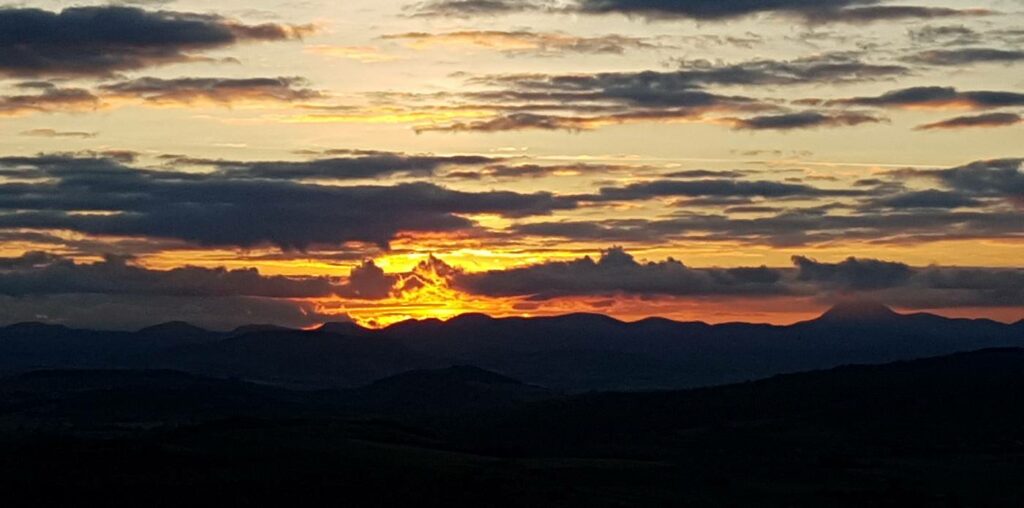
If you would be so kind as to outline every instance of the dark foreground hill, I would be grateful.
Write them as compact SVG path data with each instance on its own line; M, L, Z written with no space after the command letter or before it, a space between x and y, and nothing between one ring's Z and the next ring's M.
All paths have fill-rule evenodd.
M655 319L627 323L600 315L580 314L535 318L494 318L478 314L463 315L446 322L434 320L408 321L380 330L367 330L351 323L329 323L314 331L289 330L263 325L240 328L231 332L211 332L180 323L170 323L132 332L89 331L29 322L0 329L0 373L46 368L158 368L179 370L205 376L231 377L291 387L322 388L353 387L413 369L430 369L458 365L475 365L533 384L560 391L666 389L704 386L749 380L782 373L827 368L850 363L883 363L987 348L1024 346L1024 322L1005 324L987 320L950 319L928 314L900 315L876 304L840 304L817 319L788 326L777 326L737 323L716 325Z
M694 506L703 507L1019 507L1024 498L1024 349L997 349L877 366L852 366L705 389L561 396L474 367L412 372L346 391L298 391L165 371L41 371L0 379L0 486L9 500L25 496L37 506L226 504L241 505L600 507Z

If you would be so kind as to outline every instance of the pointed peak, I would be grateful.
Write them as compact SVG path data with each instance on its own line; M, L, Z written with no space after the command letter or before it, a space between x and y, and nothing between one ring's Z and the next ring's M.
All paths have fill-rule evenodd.
M901 316L885 305L875 301L865 300L850 300L837 303L827 311L820 316L817 320L834 321L842 321L846 322L855 321L865 321L870 322L888 320Z

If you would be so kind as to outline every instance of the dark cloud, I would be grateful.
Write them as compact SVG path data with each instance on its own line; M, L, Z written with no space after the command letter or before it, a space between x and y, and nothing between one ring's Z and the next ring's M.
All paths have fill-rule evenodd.
M433 0L412 6L413 13L422 16L455 16L462 17L506 14L531 11L596 14L620 14L645 18L651 20L690 19L704 21L722 21L759 14L775 14L798 18L811 23L866 23L878 21L906 19L925 19L987 14L989 11L930 7L877 5L881 0L652 0L572 0L560 3L525 0Z
M99 135L95 132L77 131L64 131L47 128L37 128L23 131L18 135L29 137L63 138L83 138L81 139L93 138Z
M213 330L230 330L240 326L256 323L269 323L298 328L306 328L329 321L343 320L344 316L320 314L315 303L294 300L248 297L191 297L136 295L82 294L61 294L18 297L0 296L0 323L13 323L31 321L40 321L94 329L111 329L134 330L160 322L184 321Z
M483 120L450 123L433 125L423 125L415 127L416 132L429 132L433 131L454 132L498 132L528 130L556 130L579 131L592 129L594 124L586 118L556 116L552 115L529 113L513 113Z
M897 209L928 208L948 209L977 206L981 204L978 200L957 192L953 192L931 189L927 190L901 193L878 199L872 202L870 206L879 206Z
M451 97L466 103L461 107L496 111L494 116L478 119L415 126L416 131L493 132L520 130L551 130L586 131L609 125L639 122L704 121L706 115L777 111L781 109L777 103L746 96L713 92L704 88L710 86L740 86L747 90L760 86L787 86L807 84L843 83L891 78L910 72L904 66L868 64L849 54L831 53L794 60L756 60L734 64L716 64L705 61L681 61L679 70L599 73L593 74L526 74L477 76L468 80L467 86L484 86L492 89L461 92ZM829 119L818 119L816 125L836 125L870 121L873 117L851 113L836 113Z
M107 294L179 296L197 297L244 296L275 298L301 298L324 297L335 294L335 284L325 277L304 277L300 278L261 275L257 269L228 270L223 268L207 268L188 266L166 270L153 270L135 264L123 257L110 256L102 261L93 263L79 263L43 252L29 252L17 257L0 259L0 295L15 296L66 294Z
M872 259L859 259L852 257L838 263L820 263L812 259L802 256L794 256L792 260L797 269L797 280L811 282L834 288L858 290L886 288L905 284L912 274L912 269L907 265L902 263L881 261Z
M1024 105L1024 94L1014 92L996 91L959 91L955 88L949 87L927 86L929 87L914 87L891 91L878 96L864 97L858 97L828 101L829 105L842 105L903 108L955 108L988 109Z
M585 197L584 199L612 201L651 199L657 197L741 197L784 198L806 198L828 196L855 196L864 195L863 191L846 189L822 189L802 184L785 183L770 181L755 181L707 179L689 181L669 180L662 180L630 184L622 187L602 187L597 196Z
M622 54L629 50L663 48L663 45L646 38L612 34L596 36L575 36L560 32L537 32L526 30L464 30L462 31L433 33L423 32L411 32L385 35L380 39L400 41L417 48L439 45L465 45L491 49L509 55L560 56L571 54Z
M241 179L264 179L297 180L304 179L337 180L369 179L396 176L426 177L435 175L439 169L453 167L480 166L497 162L500 158L472 155L454 155L412 154L372 151L355 151L346 153L337 153L338 157L330 157L301 161L241 161L206 159L172 156L164 156L170 163L215 167L224 176Z
M308 100L321 97L321 93L307 87L308 83L304 79L295 77L259 78L186 78L166 79L150 77L145 77L131 80L101 85L98 90L108 96L137 99L152 103L179 103L188 104L200 101L206 101L228 104L236 102L291 102Z
M899 306L913 308L947 308L963 306L1019 306L1024 304L1024 270L1009 268L912 267L903 263L851 257L836 263L821 262L804 256L793 256L793 267L691 268L672 258L658 262L638 262L622 248L612 247L595 260L589 256L569 261L550 261L524 267L457 275L454 280L456 287L473 294L501 297L521 297L538 300L572 296L603 296L620 294L642 296L721 297L738 296L763 298L793 296L812 296L825 300L855 296L869 298Z
M524 75L487 76L475 78L470 82L500 86L521 92L572 93L578 98L593 98L589 93L601 98L615 98L636 104L681 105L673 98L678 94L690 93L707 85L771 85L776 86L854 82L896 77L909 73L909 68L900 65L874 64L860 60L857 56L845 53L827 53L820 55L790 60L753 60L731 64L715 63L704 60L683 60L678 62L680 69L672 71L648 71L588 74ZM538 99L544 97L524 95L524 98Z
M0 74L19 76L48 76L109 75L116 72L134 70L152 66L198 59L202 51L230 46L244 41L270 41L294 39L310 28L272 23L251 25L214 15L164 11L147 11L139 8L120 6L69 7L57 13L33 8L0 8Z
M187 266L161 270L147 268L124 256L107 255L99 262L80 262L47 252L31 251L13 257L0 257L0 295L20 298L52 295L87 294L208 298L213 297L250 297L284 299L307 299L337 296L361 300L380 300L402 290L400 282L413 274L387 274L371 260L366 260L352 269L348 277L343 280L324 276L277 276L263 275L255 268L234 269Z
M828 127L839 127L854 126L869 123L880 123L886 121L885 118L863 113L828 112L804 111L805 112L790 113L775 115L764 115L747 118L737 118L729 120L735 129L742 130L789 130Z
M1024 61L1024 51L1018 50L1008 50L992 48L963 48L948 50L932 50L920 52L907 58L907 61L920 64L946 66L967 66L980 63L1011 63Z
M64 261L63 258L57 255L40 251L29 251L19 256L9 257L0 257L0 270L6 270L45 267Z
M754 60L733 64L718 64L703 60L680 60L681 71L680 76L693 84L742 85L766 85L837 84L877 80L902 76L910 73L910 69L904 66L888 64L875 64L863 61L856 54L844 53L826 53L818 55L790 60Z
M526 267L461 275L455 278L455 286L470 293L492 296L530 296L537 299L546 299L563 296L602 295L617 293L652 295L694 296L703 295L760 295L781 293L780 274L770 268L693 269L671 258L661 262L639 263L623 249L615 247L603 252L598 260L587 257L571 261L553 261Z
M337 290L337 294L344 297L368 300L377 300L389 297L400 279L396 274L387 274L371 260L364 260L362 264L352 269L346 283Z
M77 88L63 88L51 85L34 84L27 89L38 91L31 94L0 96L0 116L19 116L34 113L45 113L95 110L101 106L101 99L88 90Z
M1013 268L968 268L933 266L918 268L901 263L871 259L850 258L838 263L826 263L796 255L793 259L797 269L796 281L809 284L820 297L833 292L841 297L864 296L893 305L911 308L1002 307L1014 307L1024 304L1024 270Z
M226 175L146 170L129 167L110 159L57 156L9 157L0 159L0 174L16 173L22 178L36 178L36 183L0 183L0 229L70 230L92 235L113 236L138 236L181 240L202 245L249 247L271 244L286 249L305 249L312 245L362 242L386 245L401 232L446 232L470 230L476 225L464 215L491 214L512 218L533 216L576 207L576 201L544 192L525 194L508 191L468 192L452 190L428 183L409 183L390 186L337 186L306 184L288 180L258 180L234 178Z
M952 188L976 196L1009 198L1024 206L1024 159L998 159L986 161L978 161L967 165L934 172L932 174L940 179L943 183Z
M408 9L414 16L435 17L469 17L503 15L523 12L540 11L552 7L552 3L539 0L430 0L411 5Z
M974 29L961 25L952 25L948 26L927 26L917 29L913 29L908 32L910 37L914 42L933 44L937 43L961 45L970 44L974 44L981 41L981 34Z
M697 169L695 170L686 170L676 171L662 175L663 176L669 178L689 179L706 178L722 179L725 178L741 178L751 173L750 171L742 170L709 170Z
M1013 113L997 113L999 112L968 116L962 116L923 125L916 127L917 130L939 130L956 129L978 127L1002 127L1016 125L1024 122L1020 115Z
M885 21L908 19L934 19L975 16L986 16L994 13L984 9L959 9L938 7L879 5L875 6L856 7L841 9L810 11L805 16L808 21L814 23L849 23L860 24Z
M1018 224L1020 220L1019 212L1000 210L971 211L931 209L889 210L880 211L864 210L854 214L837 214L818 207L809 209L789 209L773 215L748 218L732 217L718 214L686 213L676 217L656 219L620 219L528 222L511 228L515 234L543 238L557 238L575 241L624 242L650 244L670 241L721 242L792 247L796 246L825 244L840 241L864 240L879 243L923 242L956 239L976 239L993 238L1016 239L1024 238L1024 234Z
M450 171L443 174L447 178L454 178L468 180L479 180L483 178L507 179L541 178L563 176L574 176L586 174L599 174L634 171L638 169L637 167L611 164L597 164L577 163L575 164L554 164L550 165L532 164L491 164L477 170L463 171Z
M651 19L663 19L684 18L702 20L717 20L730 19L763 13L780 13L802 17L806 17L817 12L832 12L854 6L874 3L874 0L779 0L759 1L737 0L690 0L684 1L662 0L579 0L579 9L584 12L599 14L616 13L639 16Z

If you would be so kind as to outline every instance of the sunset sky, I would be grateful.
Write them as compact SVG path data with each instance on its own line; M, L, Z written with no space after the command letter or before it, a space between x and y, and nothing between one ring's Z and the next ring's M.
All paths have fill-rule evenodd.
M104 328L133 328L175 319L225 329L250 322L303 327L344 319L375 327L410 318L447 318L466 312L529 316L595 311L630 321L656 315L683 320L787 323L812 317L840 299L870 298L903 310L1017 321L1024 311L1024 0L477 0L221 1L129 0L101 3L30 0L0 8L0 322L41 321Z

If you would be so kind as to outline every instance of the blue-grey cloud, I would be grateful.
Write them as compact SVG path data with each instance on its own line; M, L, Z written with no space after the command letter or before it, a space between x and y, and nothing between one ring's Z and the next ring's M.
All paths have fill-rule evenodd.
M203 51L230 46L244 41L274 41L296 38L310 28L272 23L253 25L214 15L166 11L149 11L135 7L115 6L71 7L55 12L34 8L0 7L0 74L19 76L105 76L116 72L141 69L152 66L197 59Z

